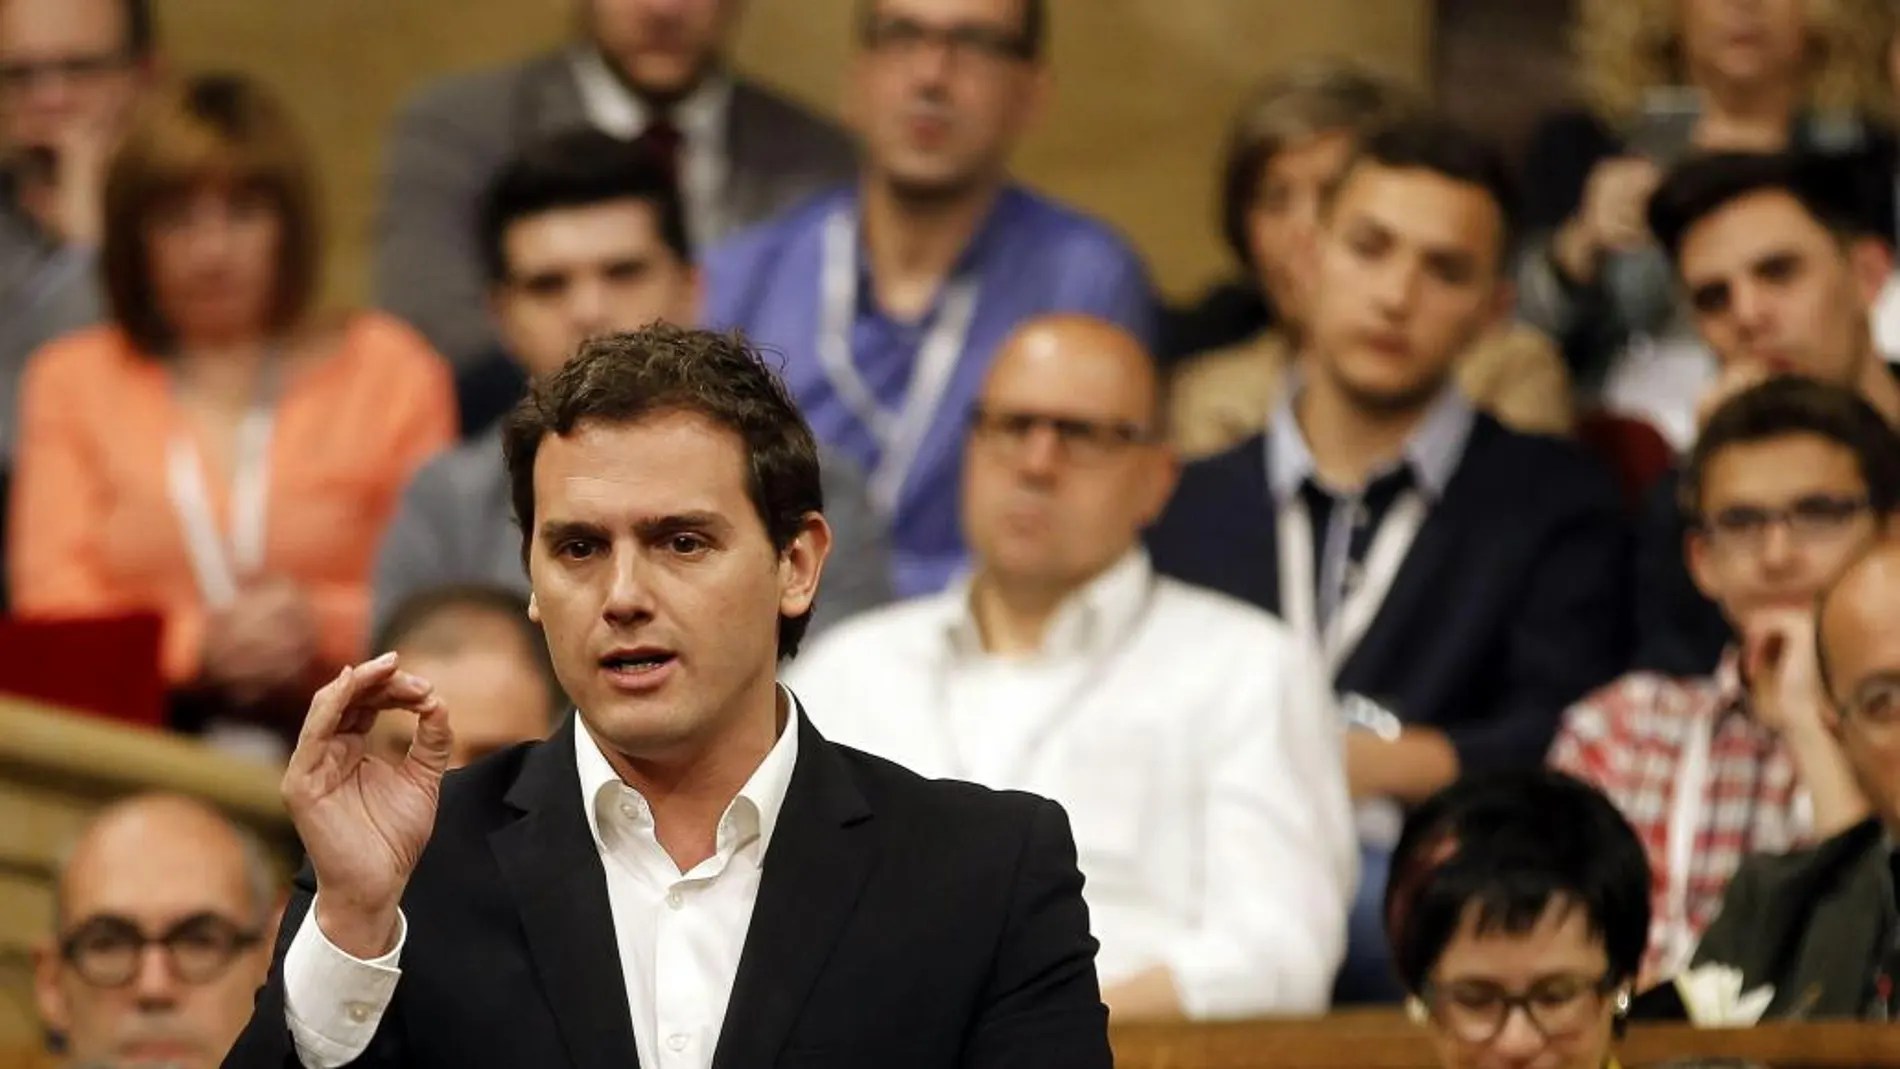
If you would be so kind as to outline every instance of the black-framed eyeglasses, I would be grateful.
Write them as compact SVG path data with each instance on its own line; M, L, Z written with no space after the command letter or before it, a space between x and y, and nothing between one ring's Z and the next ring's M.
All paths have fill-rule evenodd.
M147 947L161 945L177 980L194 985L209 983L223 974L239 954L259 944L263 934L212 912L202 912L182 919L157 936L148 935L132 920L114 915L92 916L74 928L60 942L61 957L85 982L99 988L118 988L130 984L137 977Z
M1014 452L1025 448L1034 435L1045 429L1053 433L1059 447L1070 460L1082 464L1101 462L1128 446L1152 442L1153 432L1133 422L1125 420L1098 420L1018 410L992 410L980 406L972 411L970 424L973 435L984 444Z
M86 54L77 54L42 60L0 61L0 94L18 94L28 91L41 82L55 79L68 84L87 82L128 69L134 61L124 50Z
M891 58L909 58L931 48L943 49L951 58L974 57L997 62L1023 62L1032 59L1030 44L1021 33L982 23L961 23L940 27L901 17L868 19L863 30L863 43L868 50Z
M1697 527L1714 543L1722 549L1759 549L1772 527L1782 526L1795 541L1806 542L1823 541L1844 534L1853 522L1869 510L1871 503L1866 496L1844 496L1817 494L1803 497L1781 509L1740 505L1724 508L1698 518Z
M1542 978L1525 991L1514 993L1490 981L1464 980L1440 984L1428 982L1420 993L1432 1020L1462 1041L1473 1044L1488 1044L1504 1030L1512 1013L1521 1009L1539 1034L1549 1041L1564 1038L1586 1031L1599 1019L1606 998L1619 987L1619 979L1609 973L1601 976L1562 974Z

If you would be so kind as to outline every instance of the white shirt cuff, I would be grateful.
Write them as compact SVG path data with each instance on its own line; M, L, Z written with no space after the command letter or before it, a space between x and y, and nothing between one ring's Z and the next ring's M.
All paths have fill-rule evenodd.
M330 942L317 924L314 899L286 953L283 967L286 1017L300 1063L308 1069L336 1069L358 1059L368 1048L389 1005L401 975L398 964L407 934L406 918L399 912L395 945L388 953L367 961L353 957Z

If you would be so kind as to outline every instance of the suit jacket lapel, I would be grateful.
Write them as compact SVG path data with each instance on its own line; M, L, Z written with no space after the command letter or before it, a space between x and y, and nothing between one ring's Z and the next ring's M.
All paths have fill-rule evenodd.
M1241 513L1224 526L1237 536L1251 542L1257 531L1264 536L1264 552L1259 545L1243 545L1233 559L1237 561L1258 560L1258 597L1250 597L1245 590L1239 595L1276 615L1283 615L1280 592L1280 547L1278 541L1278 509L1269 485L1267 453L1271 446L1271 436L1250 438L1244 445L1241 481L1234 489L1230 507ZM1259 509L1252 517L1244 513Z
M1465 498L1475 484L1471 471L1481 463L1485 424L1481 418L1474 426L1465 453L1441 500L1432 506L1404 558L1399 571L1366 632L1340 668L1338 679L1387 676L1379 664L1406 646L1401 636L1420 633L1415 622L1422 613L1448 603L1442 580L1463 573L1448 566L1463 544L1481 544L1470 528L1480 510L1470 507ZM1376 701L1386 702L1390 695L1367 694Z
M1828 887L1817 877L1804 881L1787 904L1798 913L1809 913L1814 919L1801 941L1800 959L1787 982L1775 992L1769 1015L1808 1018L1861 1016L1869 965L1882 959L1892 936L1887 923L1893 909L1885 899L1889 893L1884 840L1876 830L1845 837L1841 845L1859 854L1813 867L1815 876L1847 866Z
M800 711L799 755L776 830L766 855L758 895L711 1069L773 1065L853 908L876 856L867 824L872 813L837 750L817 733Z
M531 960L576 1069L623 1069L637 1065L635 1041L602 863L583 811L575 753L574 720L571 716L566 727L529 753L506 801L524 815L490 834L490 843L519 912Z
M727 220L757 218L768 214L775 175L777 130L762 114L761 91L746 80L735 77L728 106L726 130L727 166L724 181L722 210Z

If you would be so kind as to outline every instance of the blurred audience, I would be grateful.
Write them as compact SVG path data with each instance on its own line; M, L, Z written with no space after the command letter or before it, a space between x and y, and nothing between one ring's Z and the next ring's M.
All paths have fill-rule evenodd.
M1730 885L1718 917L1699 943L1691 972L1678 983L1691 985L1698 969L1730 968L1740 973L1740 990L1768 994L1762 1020L1851 1017L1890 1022L1900 1007L1895 978L1900 978L1894 842L1900 831L1900 626L1894 611L1900 603L1900 543L1885 538L1847 567L1822 597L1817 613L1819 679L1824 692L1823 720L1838 741L1875 816L1807 849L1784 855L1759 855L1744 862Z
M170 795L138 795L106 807L87 826L56 876L54 934L35 954L35 991L42 1021L73 1066L162 1066L171 1069L215 1069L251 1015L254 994L264 981L283 897L281 882L258 841L201 801Z
M851 620L791 664L786 677L828 738L898 761L919 773L1041 793L1064 804L1074 829L1099 955L1104 1000L1117 1020L1323 1012L1342 953L1356 857L1337 734L1324 679L1306 647L1267 613L1154 574L1138 536L1167 500L1177 471L1161 425L1161 398L1151 356L1125 329L1081 316L1032 319L1006 341L987 377L966 444L962 512L973 559L970 573L945 591Z
M104 274L113 323L62 338L32 357L23 396L23 443L14 480L7 563L15 610L26 616L77 616L158 610L165 618L163 673L177 693L181 727L234 716L292 733L314 683L360 655L368 631L372 553L403 484L421 462L453 439L453 401L447 369L417 334L381 315L326 316L314 311L321 243L311 165L283 108L259 86L236 76L206 75L186 80L147 101L110 165L105 188Z
M1868 312L1893 263L1886 239L1868 232L1857 183L1820 157L1790 154L1721 154L1701 157L1673 168L1648 204L1648 223L1677 272L1698 329L1723 371L1701 404L1707 412L1730 393L1774 374L1799 374L1858 391L1891 423L1900 423L1900 383L1875 349ZM1636 666L1680 677L1709 675L1733 635L1721 613L1692 583L1681 554L1687 527L1676 476L1655 485L1643 510L1637 558Z
M1287 377L1300 362L1315 279L1315 237L1326 192L1351 162L1359 137L1418 107L1398 85L1350 65L1312 62L1294 68L1264 86L1243 111L1231 138L1226 171L1225 230L1229 243L1270 298L1277 317L1271 329L1250 334L1240 343L1192 357L1178 367L1171 383L1171 427L1178 447L1189 460L1216 453L1260 432L1280 400ZM1484 331L1456 366L1458 387L1479 407L1519 430L1565 434L1572 425L1570 386L1564 362L1546 338L1532 328L1506 320Z
M1011 183L1007 166L1013 147L1040 114L1049 91L1047 0L864 0L848 105L864 144L865 167L856 187L813 202L712 252L707 261L708 320L714 326L743 328L755 341L785 354L784 376L820 441L849 454L869 475L873 500L892 525L896 590L905 596L940 590L965 561L957 510L962 441L970 407L994 350L1017 324L1040 313L1067 311L1094 315L1128 327L1147 344L1153 337L1153 301L1134 249L1106 226Z
M854 155L844 132L784 97L729 70L724 56L744 8L743 0L576 0L577 38L554 51L509 66L456 75L426 87L407 103L395 122L387 149L373 269L377 303L414 324L460 368L492 353L498 341L492 321L484 314L478 215L483 191L508 158L553 134L584 127L645 142L667 162L681 187L691 239L705 245L851 177Z
M1446 789L1412 812L1395 854L1392 881L1385 894L1384 915L1391 952L1408 996L1408 1013L1429 1030L1440 1064L1450 1069L1535 1066L1551 1069L1615 1069L1614 1041L1628 1012L1649 926L1649 878L1642 843L1614 806L1594 790L1564 775L1525 770L1472 777Z
M1830 154L1840 166L1858 168L1888 191L1879 225L1893 235L1894 138L1880 125L1894 114L1884 55L1894 21L1891 4L1877 0L1822 4L1798 0L1582 0L1574 40L1588 108L1551 117L1533 139L1526 170L1527 224L1544 236L1523 256L1520 283L1521 314L1560 340L1586 396L1647 418L1680 448L1693 439L1695 409L1717 368L1696 336L1644 217L1644 204L1666 169L1690 154L1715 151L1767 152L1800 149Z
M1453 383L1454 366L1476 338L1508 311L1509 198L1503 164L1491 146L1444 120L1421 115L1371 135L1324 205L1305 372L1261 434L1190 466L1148 542L1159 571L1240 597L1278 614L1316 646L1354 730L1347 739L1348 783L1362 806L1363 877L1340 998L1394 997L1376 919L1386 854L1397 832L1397 806L1418 803L1465 772L1542 763L1564 708L1625 668L1628 603L1627 545L1618 490L1607 472L1572 442L1514 432L1472 407Z
M451 768L459 768L512 744L544 738L564 719L570 706L553 671L543 632L530 618L528 598L512 590L479 586L446 586L416 593L394 609L370 648L372 653L395 652L406 672L429 681L452 718ZM370 749L400 766L415 732L415 715L402 710L385 710L368 734Z
M503 338L512 374L494 379L497 400L511 406L525 390L528 374L544 374L562 366L588 337L665 321L690 325L698 313L699 285L675 182L650 149L594 131L576 131L529 148L501 169L481 208L481 247L491 310ZM376 619L382 621L396 604L414 592L445 584L483 582L526 593L528 586L501 448L502 427L498 420L470 441L431 462L410 483L380 551L376 573ZM820 447L825 508L835 543L812 624L814 630L890 599L890 555L883 519L870 504L864 478L850 459Z
M1740 393L1717 409L1702 432L1683 477L1683 511L1691 520L1685 555L1696 584L1719 605L1739 636L1713 674L1684 678L1637 670L1594 694L1568 711L1551 755L1552 765L1595 784L1640 828L1653 871L1652 927L1643 975L1652 980L1675 975L1716 913L1729 880L1745 855L1783 852L1816 837L1826 838L1863 818L1867 810L1837 745L1826 729L1814 664L1813 600L1839 569L1883 531L1900 502L1900 440L1879 414L1853 391L1797 377L1778 377Z
M104 314L96 275L106 163L121 135L129 110L152 82L154 30L149 0L0 0L0 140L7 156L0 164L0 467L10 461L16 440L19 385L29 354L58 335L99 321Z

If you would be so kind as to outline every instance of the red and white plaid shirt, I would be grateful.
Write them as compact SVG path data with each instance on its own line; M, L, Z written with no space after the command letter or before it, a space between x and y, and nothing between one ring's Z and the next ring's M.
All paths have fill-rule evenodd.
M1732 649L1711 678L1675 679L1652 673L1632 673L1614 681L1569 709L1549 756L1552 766L1595 785L1616 804L1644 841L1652 869L1652 927L1643 972L1650 979L1663 979L1686 963L1688 951L1718 913L1727 885L1743 859L1754 853L1780 853L1804 844L1811 836L1811 810L1790 756L1777 734L1754 721ZM1681 784L1699 792L1690 865L1680 911L1671 900L1671 883L1682 875L1671 872L1670 827L1679 809L1675 786L1688 774L1686 756L1695 732L1710 732L1706 778L1700 784Z

